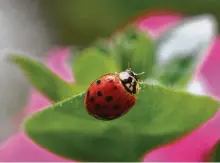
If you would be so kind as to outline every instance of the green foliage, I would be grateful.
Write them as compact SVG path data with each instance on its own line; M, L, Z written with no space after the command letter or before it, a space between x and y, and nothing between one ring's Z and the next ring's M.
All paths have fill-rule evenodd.
M43 147L59 155L75 160L96 162L97 161L107 162L114 161L140 161L141 157L148 151L158 146L172 141L190 132L212 117L217 111L219 103L209 97L192 95L184 92L175 90L161 86L157 86L146 84L142 84L142 88L138 98L137 104L132 109L132 110L122 117L113 121L104 121L98 120L88 115L84 107L84 93L69 98L39 112L28 118L25 124L25 130L30 138Z
M207 153L209 154L207 160L207 161L212 162L220 162L220 141L218 141L215 145L211 151L212 152Z
M45 95L50 99L54 101L59 101L67 98L75 94L79 94L83 90L81 86L76 86L66 82L63 80L49 69L43 64L38 61L30 59L30 58L23 56L18 56L14 55L10 57L12 61L18 65L24 72L33 85L37 88Z
M161 84L180 87L185 86L194 72L197 58L193 56L182 58L178 57L172 59L165 65L155 63L155 49L154 42L145 32L141 31L133 25L109 39L100 40L92 44L86 48L77 48L77 54L71 61L75 83L69 83L63 80L41 63L25 57L17 56L11 56L11 60L19 66L24 72L33 85L49 98L57 103L41 111L36 113L27 119L25 123L25 131L30 138L36 143L58 155L66 157L70 159L84 161L140 161L141 157L147 152L160 145L169 143L183 136L192 131L204 123L216 113L220 103L208 97L192 95L186 92L158 85L141 84L142 88L135 105L127 114L120 118L112 121L103 121L95 119L86 112L84 105L84 94L90 83L99 77L107 73L117 72L125 70L130 66L135 73L146 72L144 76L140 76L142 80L157 79ZM99 36L95 33L87 37L81 35L85 42L81 42L80 38L77 43L84 44L91 39ZM113 0L107 2L110 4L117 3ZM85 4L75 0L74 3ZM112 26L106 31L110 31L114 28ZM57 5L57 1L55 0L53 4ZM124 14L123 18L128 17Z
M185 87L188 83L192 76L194 72L195 66L196 68L196 64L195 62L198 57L196 59L196 56L192 55L191 56L183 57L178 56L171 59L168 63L164 64L158 64L156 68L155 67L156 71L154 73L155 76L153 77L155 78L161 82L163 84L171 86Z
M54 101L59 101L71 96L71 95L75 95L87 89L90 83L99 77L107 73L118 72L123 71L129 67L131 67L134 72L138 73L145 72L145 74L138 76L142 81L153 77L165 85L181 87L186 85L191 78L195 68L195 63L197 59L193 56L183 58L179 57L174 58L165 65L155 63L156 58L153 40L144 32L138 29L135 25L130 25L125 30L115 34L111 39L99 40L87 48L77 50L77 54L71 62L73 70L73 75L76 81L74 84L68 83L59 78L58 76L49 70L46 66L41 63L25 57L17 56L12 57L12 60L21 67L31 81L41 92Z
M88 87L90 83L94 81L98 77L110 72L118 72L119 68L118 70L117 65L114 56L103 55L103 51L95 47L90 47L92 48L88 48L82 51L81 52L75 60L73 64L73 72L77 83L79 83Z
M219 11L220 1L218 0L151 0L91 0L93 1L85 0L40 0L40 6L42 9L42 13L44 13L44 16L54 29L57 30L60 37L60 42L66 45L78 45L87 46L91 43L98 38L103 37L108 37L112 33L118 29L119 27L123 26L133 19L139 15L144 15L153 12L167 11L171 11L184 14L185 15L194 15L205 14L209 13L215 15L218 22L220 22L220 9Z
M137 73L144 72L146 73L139 78L144 79L145 79L151 75L153 66L154 66L155 62L155 55L154 50L153 41L147 34L147 33L140 30L136 27L137 26L132 25L127 27L124 31L117 34L113 37L113 41L114 51L117 57L119 65L121 65L121 71L122 71L128 68L128 66L132 68L133 71Z
M43 64L38 61L26 57L20 56L11 56L11 60L19 66L24 72L33 85L41 91L45 95L50 99L55 102L63 100L73 95L78 94L83 91L87 89L90 83L98 77L106 73L118 71L116 63L113 56L106 56L101 53L95 48L90 48L80 51L80 55L76 57L74 64L73 63L74 75L76 81L74 84L66 82L50 70Z

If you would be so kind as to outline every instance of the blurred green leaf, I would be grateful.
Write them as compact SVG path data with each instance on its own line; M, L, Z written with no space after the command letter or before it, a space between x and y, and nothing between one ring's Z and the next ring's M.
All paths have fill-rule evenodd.
M18 56L14 55L10 56L11 60L15 63L23 70L27 77L35 87L50 99L54 101L59 101L64 99L75 94L79 94L81 92L85 90L85 87L74 85L68 83L63 80L49 69L43 64L38 61L22 56Z
M101 162L128 161L139 161L144 154L151 149L174 140L190 132L201 125L209 119L216 113L219 106L219 103L209 97L201 96L197 96L187 93L160 86L144 84L142 84L142 88L135 106L126 114L122 117L112 121L104 121L98 120L89 115L84 107L84 93L67 99L41 111L35 114L25 121L25 131L31 139L43 147L61 156L74 160L94 162L101 161Z
M85 85L87 86L92 82L98 77L103 75L104 74L112 72L116 72L119 70L114 56L108 56L106 55L101 51L95 47L91 47L82 51L75 60L73 64L73 70L74 76L76 80L76 83L78 83L81 85Z
M187 85L193 74L195 70L196 65L195 61L197 60L197 57L193 56L189 56L185 57L174 57L171 61L164 65L162 64L158 64L154 73L156 79L160 81L160 83L171 86L184 87Z
M130 63L132 59L132 55L134 52L135 47L138 40L138 31L137 31L135 26L133 25L126 28L126 29L120 32L115 34L112 38L113 46L114 47L112 52L115 54L117 61L117 62L120 66L120 70L122 71L130 67L127 66L129 66L133 67Z
M104 55L108 55L107 56L111 55L112 52L114 47L113 48L113 43L111 41L113 40L109 39L100 39L96 41L91 45L98 50L98 51Z
M207 160L207 162L220 162L220 141L218 141L212 149L208 154L209 154Z
M135 47L134 52L132 55L131 65L133 70L138 73L139 73L144 71L146 73L138 77L141 79L146 79L146 78L151 76L152 74L152 70L155 63L155 59L156 59L154 51L153 41L151 40L149 36L147 36L146 32L140 32L139 35L138 40Z
M184 19L180 21L167 30L162 33L155 41L156 53L157 61L155 65L155 74L157 79L163 84L184 88L188 85L192 78L199 64L204 57L207 52L207 50L216 37L216 22L213 16L209 15L199 15L201 16L196 16ZM204 31L209 31L205 34ZM200 29L201 25L204 27Z
M194 15L210 13L216 16L218 22L220 22L220 9L219 11L220 1L218 0L187 0L183 1L179 0L137 0L139 1L131 0L95 0L91 1L85 0L40 0L42 12L49 23L53 29L56 29L60 37L60 42L66 45L87 45L89 44L98 38L103 37L107 37L117 29L122 26L123 26L139 15L143 15L149 12L154 11L172 11L184 14L185 15Z
M141 74L140 79L145 79L151 75L153 66L154 66L155 62L155 55L154 50L153 41L147 34L147 33L140 30L134 25L130 26L128 26L125 30L115 35L113 39L113 45L115 42L115 47L114 52L121 66L122 71L128 68L128 66L132 68L132 70L136 72L137 73L144 72L146 73L142 75Z

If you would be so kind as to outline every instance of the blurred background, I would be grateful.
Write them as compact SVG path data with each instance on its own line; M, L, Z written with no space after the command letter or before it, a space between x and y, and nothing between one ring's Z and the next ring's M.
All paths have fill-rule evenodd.
M27 98L30 92L30 85L28 81L24 77L23 72L19 69L13 64L9 62L5 58L9 53L14 52L21 52L22 55L27 55L36 56L40 59L44 58L47 54L47 51L54 46L53 35L49 35L50 31L45 24L39 11L38 2L34 0L0 0L0 54L0 102L1 106L0 113L0 132L1 130L0 139L1 142L9 133L13 132L13 128L6 126L11 126L12 121L9 117L15 114L19 109L24 108L27 101Z
M17 53L20 55L27 55L42 61L46 59L50 51L59 47L73 47L82 48L90 44L98 38L109 36L118 29L123 27L131 21L141 17L166 13L176 13L176 17L195 16L195 17L180 21L173 27L172 32L165 30L169 25L160 28L161 35L158 39L156 34L149 26L148 31L153 38L157 40L156 45L158 50L156 55L160 56L157 62L164 63L169 56L180 55L190 55L196 53L203 54L207 52L218 31L218 25L220 18L220 0L187 0L183 1L177 0L151 0L153 1L145 0L85 0L0 0L0 94L0 102L1 106L0 113L0 143L15 131L14 121L16 116L20 110L24 109L28 101L32 87L18 67L8 61L7 56L11 53ZM201 83L197 82L194 86L190 85L190 89L194 88L197 92L201 93ZM139 25L146 30L144 22ZM158 23L155 21L155 27Z

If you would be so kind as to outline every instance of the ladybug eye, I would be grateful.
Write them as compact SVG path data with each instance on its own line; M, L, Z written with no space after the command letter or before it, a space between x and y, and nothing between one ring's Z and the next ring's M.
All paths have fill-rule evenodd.
M138 80L137 74L136 74L132 71L128 69L126 71L129 75L133 77L137 80Z
M134 73L129 69L126 70L126 71L129 75L134 76Z

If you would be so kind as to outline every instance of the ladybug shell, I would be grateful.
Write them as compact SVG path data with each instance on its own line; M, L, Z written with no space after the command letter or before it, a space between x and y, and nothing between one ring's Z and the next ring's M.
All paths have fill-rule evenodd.
M112 120L117 118L123 115L128 112L130 108L134 105L136 101L136 97L128 92L122 84L118 74L116 74L110 73L112 74L107 74L99 78L90 85L85 96L85 100L84 102L87 112L94 117L98 119L105 120Z

